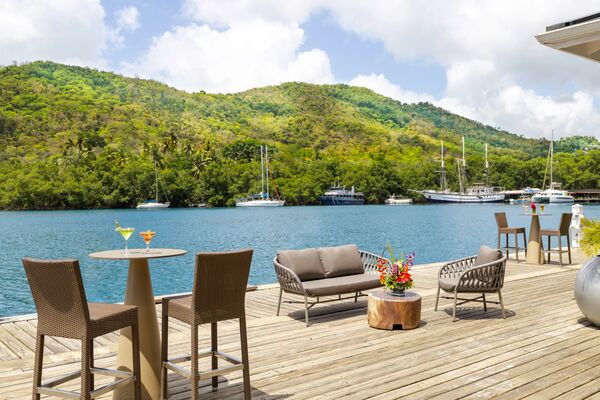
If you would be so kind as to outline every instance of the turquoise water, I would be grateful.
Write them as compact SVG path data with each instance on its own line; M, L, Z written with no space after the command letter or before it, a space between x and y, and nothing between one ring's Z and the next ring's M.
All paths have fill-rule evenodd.
M272 260L278 249L314 247L356 243L362 249L379 253L389 241L397 250L415 251L417 264L454 259L475 253L480 244L496 245L496 228L493 212L506 211L511 226L529 226L529 217L521 215L522 207L499 204L477 205L354 206L334 207L290 207L263 209L172 209L153 211L127 210L0 212L0 316L14 315L35 312L20 260L25 256L44 258L76 258L80 260L87 294L90 301L123 301L127 272L127 262L92 260L86 255L94 251L123 248L124 240L114 229L114 218L123 225L137 228L128 247L145 247L138 232L148 229L157 231L151 246L178 248L188 250L187 256L150 261L155 295L190 291L193 273L193 252L212 251L249 247L255 250L249 281L254 284L275 282ZM547 206L546 212L553 215L540 219L543 227L557 227L560 213L570 211L570 206ZM600 206L583 206L586 216L600 218Z

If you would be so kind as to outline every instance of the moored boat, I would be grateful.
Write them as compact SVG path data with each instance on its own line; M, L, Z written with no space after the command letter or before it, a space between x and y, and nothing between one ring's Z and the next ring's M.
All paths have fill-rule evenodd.
M385 200L385 204L392 205L405 205L412 204L412 199L404 196L397 196L394 194Z
M354 186L351 187L351 190L346 190L344 186L335 185L331 187L321 196L320 195L318 199L321 205L364 205L364 194L361 192L356 192Z
M260 149L261 159L261 192L258 194L251 195L247 197L238 199L236 201L236 207L280 207L284 205L285 201L280 199L276 190L277 198L275 199L271 198L269 194L269 171L268 148L269 147L261 145ZM264 191L266 186L266 192Z
M553 133L552 134L549 151L550 177L550 183L549 188L532 196L532 202L537 203L562 204L574 203L574 197L566 191L561 189L561 183L553 181ZM544 185L545 183L545 177L544 178Z
M166 202L158 202L159 196L159 188L158 190L159 181L156 162L154 166L155 170L155 198L144 201L136 206L137 209L146 210L152 210L170 208L170 203L165 193ZM163 190L164 192L164 187Z

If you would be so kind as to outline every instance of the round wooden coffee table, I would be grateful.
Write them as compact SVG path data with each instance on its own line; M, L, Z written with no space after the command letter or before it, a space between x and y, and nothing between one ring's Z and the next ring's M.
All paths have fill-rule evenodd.
M404 297L393 296L383 289L379 289L369 292L368 301L368 322L371 327L382 329L391 330L399 328L405 330L417 328L420 324L421 310L421 296L413 292L406 292Z

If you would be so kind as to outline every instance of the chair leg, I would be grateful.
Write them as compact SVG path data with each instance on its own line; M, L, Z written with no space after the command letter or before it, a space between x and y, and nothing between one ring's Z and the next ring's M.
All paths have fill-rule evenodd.
M505 241L506 251L507 259L509 256L509 235L507 232L505 235Z
M485 293L482 293L482 297L483 301L484 311L487 312L487 305L486 300Z
M44 346L44 342L45 336L38 333L36 339L36 348L34 366L33 388L32 397L33 400L40 400L40 394L37 393L37 389L41 384L42 378L43 360Z
M309 325L309 321L308 308L307 296L305 295L304 294L305 312L305 319L306 327L310 326Z
M244 365L243 372L244 396L245 400L251 400L251 393L250 376L249 365L248 348L247 333L245 315L239 320L240 326L240 333L242 356L242 361Z
M503 319L507 318L506 317L505 314L504 304L503 306L503 301L502 297L501 292L502 291L498 290L498 295L501 308Z
M215 354L218 349L217 323L218 322L211 322L211 349L212 353L211 358L211 368L214 370L218 369L218 359ZM212 391L216 391L218 388L218 376L212 376Z
M571 257L571 252L570 243L571 243L569 234L567 232L567 244L568 256L569 264L572 264Z
M191 329L191 380L191 400L199 400L198 387L199 382L198 361L198 325L197 325L194 320Z
M563 266L563 262L562 253L563 255L562 248L562 237L560 236L558 236L558 240L559 254L559 260L560 266Z
M140 358L139 335L139 328L137 322L131 326L132 340L132 359L133 363L132 367L135 378L134 383L133 381L134 400L141 400L141 375ZM166 378L166 372L165 374L165 380Z
M518 239L518 235L516 232L514 236L515 244L515 252L516 260L519 261L519 252Z
M355 295L354 302L357 303L358 297L358 292L355 292Z
M281 303L282 299L282 296L283 290L280 286L280 289L278 301L276 316L279 316Z
M162 310L162 330L161 353L161 399L168 399L168 373L167 369L164 364L168 359L168 300L166 303L163 299Z
M501 246L501 235L500 231L498 231L497 240L497 246L499 250Z
M437 311L439 299L440 289L440 287L438 286L436 298L434 309L434 311Z
M457 300L457 293L455 290L454 295L453 312L453 322L457 321L456 320L456 316Z
M89 356L90 360L89 361L90 369L94 368L94 343L93 339L90 339L90 351ZM94 378L94 374L90 372L90 391L93 391L95 387Z
M527 233L523 232L523 243L525 251L525 256L527 256L527 243L526 234Z
M89 360L91 351L90 346L90 341L86 336L82 340L81 368L81 377L80 400L91 400L90 385L90 375L91 373Z
M548 235L548 247L547 251L548 249L547 261L550 262L551 256L551 252L550 254L551 248L551 237L552 236Z

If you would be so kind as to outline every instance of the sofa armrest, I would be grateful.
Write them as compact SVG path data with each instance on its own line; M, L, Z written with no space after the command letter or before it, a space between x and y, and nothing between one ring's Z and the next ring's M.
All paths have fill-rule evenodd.
M279 263L275 257L274 262L274 266L277 278L280 286L284 291L297 294L305 295L306 293L304 289L301 281L298 277L295 272Z
M475 262L476 256L468 257L453 261L442 266L438 274L438 279L443 278L457 278L465 271L473 267Z
M379 273L377 268L377 264L380 259L385 260L389 265L389 260L385 258L370 252L359 250L359 251L363 264L364 273L367 274L378 275Z

